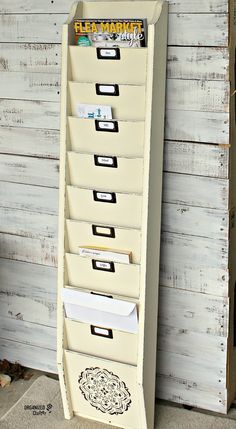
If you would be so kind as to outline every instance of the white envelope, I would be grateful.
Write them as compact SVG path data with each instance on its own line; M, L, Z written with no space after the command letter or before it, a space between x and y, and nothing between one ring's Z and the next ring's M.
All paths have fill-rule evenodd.
M62 299L64 303L65 312L67 317L82 322L97 326L103 327L109 329L115 329L137 334L138 328L138 323L136 303L119 300L83 292L70 288L62 288Z

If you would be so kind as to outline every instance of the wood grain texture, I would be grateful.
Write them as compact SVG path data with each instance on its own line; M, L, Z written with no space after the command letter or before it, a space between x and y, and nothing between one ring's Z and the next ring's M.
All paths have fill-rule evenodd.
M57 224L58 218L54 215L35 212L12 209L13 208L0 207L0 232L2 233L26 237L35 238L40 237L47 238L51 238L55 240L55 246L57 242Z
M182 14L169 14L169 24L168 45L199 46L209 46L224 47L228 46L228 18L227 14L188 14L184 13Z
M157 361L157 373L161 375L169 376L176 381L185 380L190 387L195 387L201 389L226 389L226 366L222 365L220 366L217 360L213 358L211 363L207 363L202 359L197 359L186 356L176 354L167 352L159 351L158 353L159 357ZM202 369L199 371L199 366Z
M225 179L219 179L199 176L195 176L184 174L164 173L163 180L164 180L163 191L163 202L179 204L184 204L194 206L213 208L228 210L228 190L229 182Z
M169 140L175 140L192 141L224 144L228 144L229 140L229 113L187 111L179 110L167 110L166 115L166 122L165 137ZM12 100L2 99L0 102L0 126L7 126L44 129L59 130L59 104L55 102L34 101L22 100Z
M176 13L199 13L197 12L206 13L227 13L228 11L228 4L227 0L201 0L197 1L193 0L168 0L169 4L169 12L171 13L175 12Z
M158 330L158 349L162 351L176 354L181 356L185 356L202 362L204 366L207 362L207 365L211 364L213 360L221 368L226 366L227 338L198 333L189 331L191 330L159 325Z
M60 66L61 48L60 44L22 43L0 43L0 50L1 54L0 59L0 72L6 71L7 72L34 72L41 73L60 73Z
M165 232L162 233L161 248L160 275L160 284L168 287L181 289L184 291L194 291L212 295L227 297L229 293L228 284L229 277L228 268L228 240L216 240L179 234ZM191 296L186 292L186 297ZM161 324L166 324L162 320Z
M228 45L228 21L227 14L207 14L202 13L198 14L169 14L169 30L168 45L201 46L215 46L223 47ZM0 42L40 43L60 43L61 39L61 30L62 24L67 20L67 14L20 14L16 15L10 14L0 15Z
M60 98L60 76L56 74L35 73L15 72L5 72L1 73L0 88L0 98L5 98L14 99L14 98L26 100L35 100L50 101L59 102Z
M6 259L0 259L1 266L0 275L0 302L1 316L16 319L20 319L25 321L53 327L56 327L56 304L57 292L56 288L57 276L57 269L52 267L22 262Z
M47 0L43 0L40 2L35 3L35 0L27 0L23 1L11 0L11 3L7 0L1 0L0 12L1 14L8 13L66 13L70 10L71 4L71 0L57 0L53 2ZM182 12L187 13L187 12L192 13L200 12L205 13L227 13L228 9L228 5L227 0L200 0L197 2L194 0L169 0L169 13L178 13Z
M19 155L24 155L34 157L46 158L59 159L59 132L55 130L49 130L29 128L11 127L6 127L2 126L0 129L0 153Z
M197 142L221 144L229 144L229 113L208 112L204 112L181 110L172 110L170 109L166 111L166 117L165 138L169 140L177 140Z
M227 211L223 211L198 207L193 207L184 205L163 203L162 208L162 232L172 232L180 234L186 234L192 236L205 237L215 239L221 239L228 240L229 228L229 215Z
M15 260L56 267L57 265L57 247L55 244L55 239L37 237L37 238L26 237L0 233L0 258L12 259Z
M0 15L0 38L1 42L28 43L28 42L39 43L61 43L61 32L62 24L68 19L66 14L43 14L9 14Z
M207 386L200 388L192 384L190 384L186 378L182 379L174 378L163 375L158 375L156 382L156 388L157 396L162 399L172 401L178 403L196 407L221 413L227 413L227 389L223 388L219 389L214 389Z
M59 103L53 102L36 101L20 100L16 100L0 99L0 126L8 126L30 128L48 129L55 130L59 130Z
M29 344L22 343L18 341L12 341L0 338L0 360L5 358L12 362L18 362L22 365L30 368L34 368L39 370L53 373L57 373L56 355L56 351L33 346Z
M226 80L228 80L228 76L229 54L228 49L224 48L192 47L184 47L170 46L168 50L168 65L167 74L169 78L186 79ZM61 44L23 43L0 43L0 71L13 72L53 73L60 74L61 50Z
M227 337L228 333L229 299L227 298L214 296L166 287L160 287L159 319L162 325L173 327L193 332L216 336L219 337Z
M2 339L19 342L26 344L30 344L41 348L45 348L51 350L56 350L56 329L48 326L44 326L36 323L32 323L26 322L19 317L15 319L0 317L0 338Z
M31 157L2 154L0 157L0 180L3 181L14 182L26 184L50 187L54 188L58 188L58 179L59 165L58 160L44 159Z
M228 1L222 0L169 0L170 24L169 30L167 111L166 122L165 171L161 273L160 283L170 287L161 287L160 317L158 393L160 397L222 412L226 407L226 362L228 314L228 246L227 239L228 217L228 150L215 145L229 143L229 119L228 50L224 47L228 46ZM65 0L35 2L35 0L2 0L0 7L0 72L0 154L0 181L0 208L0 356L27 366L57 373L55 346L56 329L57 225L58 195L57 186L59 146L59 89L61 25L66 19L71 3Z
M178 79L169 79L167 82L166 107L167 109L178 110L209 112L229 112L229 102L230 86L229 82L215 81L184 80Z
M58 190L51 188L28 185L6 182L0 182L0 206L11 209L18 209L28 211L38 212L39 213L58 214Z
M229 148L226 148L216 145L203 144L187 142L165 141L164 150L164 171L168 172L172 172L219 178L228 178L229 172Z
M229 53L228 49L224 48L193 47L182 47L170 46L168 49L168 53L167 74L168 78L185 79L223 80L229 80Z
M214 112L229 112L229 83L222 81L207 81L174 79L169 79L167 82L167 94L166 105L167 109L180 110L184 109L186 110ZM10 72L5 72L1 74L0 87L0 98L15 99L17 93L17 99L59 102L60 88L60 77L56 74L34 73Z

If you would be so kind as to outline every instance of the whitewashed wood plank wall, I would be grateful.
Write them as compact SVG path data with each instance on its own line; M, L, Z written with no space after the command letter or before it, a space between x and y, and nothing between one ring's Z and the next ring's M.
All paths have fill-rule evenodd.
M229 308L228 284L229 184L229 94L228 0L169 0L169 32L167 101L165 143L161 276L157 393L162 398L213 410L225 412L227 405L227 379L226 374ZM0 247L0 357L19 361L26 366L56 372L55 338L56 334L56 292L58 187L60 68L60 49L61 25L65 20L71 4L69 0L11 0L1 0L0 11Z

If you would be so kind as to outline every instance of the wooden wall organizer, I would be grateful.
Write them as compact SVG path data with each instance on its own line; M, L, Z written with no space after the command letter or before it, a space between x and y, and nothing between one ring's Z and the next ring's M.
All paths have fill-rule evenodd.
M154 427L154 412L159 263L164 119L167 29L167 4L160 1L79 2L73 6L69 19L63 27L62 58L60 188L59 234L58 323L58 368L65 415L68 420L73 414L127 429L150 429ZM107 60L97 58L97 48L74 46L73 23L74 18L148 18L148 45L144 48L119 48L120 60ZM78 256L78 246L86 244L132 250L133 263L127 265L120 263L103 263ZM76 106L78 102L82 103L111 105L115 119L105 124L93 120L76 118ZM96 84L116 84L119 90L119 97L96 94ZM96 165L96 155L110 156L118 168L106 168ZM94 310L104 313L111 326L101 327L94 316ZM71 309L83 311L88 323L68 317ZM124 329L115 329L116 323L124 323ZM137 310L139 323L134 321Z

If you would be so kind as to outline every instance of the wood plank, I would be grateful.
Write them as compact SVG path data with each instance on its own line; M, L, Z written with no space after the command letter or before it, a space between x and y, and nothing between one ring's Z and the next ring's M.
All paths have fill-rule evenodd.
M173 110L167 110L166 115L166 122L165 137L169 140L174 140L193 141L224 144L229 142L229 113L183 111ZM59 104L54 102L11 100L4 99L0 101L0 125L5 126L59 130Z
M185 380L189 387L203 389L208 387L209 390L214 389L226 389L226 365L222 365L220 366L216 359L212 355L212 362L205 362L201 359L197 360L197 359L168 352L158 351L157 368L157 373L177 381Z
M51 350L56 350L56 329L51 327L41 325L36 323L32 323L26 322L22 319L20 314L17 319L13 319L4 317L0 317L0 338L2 339L24 343L25 344L29 344L37 347L44 348Z
M193 176L184 174L164 173L163 180L164 178L163 195L163 202L178 204L186 204L186 205L212 208L228 210L228 190L229 182L225 179L220 179L198 176Z
M191 80L171 79L167 79L167 92L166 107L168 111L169 109L176 110L180 110L208 112L229 112L229 105L230 83L222 81L207 81Z
M60 73L60 64L61 48L60 44L54 44L16 43L0 43L0 50L1 54L0 61L0 71L13 72L26 72L49 73Z
M33 346L28 344L23 343L4 339L0 339L0 359L6 359L12 362L18 362L22 365L31 368L53 373L57 373L56 355L56 351Z
M169 140L177 140L197 142L221 144L229 144L229 113L207 112L202 112L182 110L170 110L172 109L166 111L166 119L165 138Z
M162 206L162 232L171 232L181 234L185 234L193 236L204 237L220 240L221 239L228 240L229 228L229 215L227 211L223 211L212 209L197 207L186 206L186 205L164 203Z
M225 48L191 47L174 47L170 46L168 49L168 53L167 74L168 78L185 79L219 80L229 80L229 50Z
M229 50L225 48L191 47L176 47L170 46L168 50L168 64L167 75L169 78L188 79L223 80L228 80L229 76L228 70L229 58ZM24 72L51 73L60 74L61 48L60 44L21 43L0 43L0 49L1 53L0 62L0 71L13 72Z
M162 233L161 246L160 277L160 284L173 288L181 289L186 292L186 296L191 296L185 291L193 291L219 296L227 297L229 293L228 286L229 275L228 272L228 241L209 239L165 232ZM161 324L165 324L163 320Z
M211 46L224 47L228 46L228 14L206 14L202 13L198 14L190 14L182 13L180 14L169 14L169 22L168 43L169 45L188 46Z
M202 13L198 14L181 14L169 14L169 34L168 41L169 45L200 46L228 46L228 21L227 14L207 14ZM67 14L26 14L10 15L5 14L0 16L0 38L1 42L40 43L60 43L61 39L61 32L62 24L67 20Z
M218 145L203 144L187 142L165 141L164 150L164 171L169 172L189 174L196 175L219 178L228 178L229 174L229 149Z
M197 386L193 386L185 379L174 379L166 376L162 376L158 375L156 383L157 390L157 396L158 398L191 406L197 407L203 409L210 410L221 413L227 413L227 389L212 389L207 386L203 389L204 388L199 389Z
M0 273L0 302L1 316L16 319L19 317L25 321L53 327L56 327L57 274L57 269L52 267L28 263L5 259L0 259L1 268Z
M50 266L57 267L57 245L55 245L55 239L45 238L36 238L17 236L8 234L0 233L0 258L3 258L21 261Z
M0 153L19 155L25 155L35 157L58 159L59 157L59 132L55 130L49 130L30 128L10 127L6 127L2 126L0 129Z
M208 13L227 13L228 11L228 1L226 0L198 0L200 1L192 0L168 0L169 4L169 12L172 13ZM6 1L8 0L3 0Z
M59 103L53 102L36 101L20 100L14 100L0 99L0 125L5 126L14 126L28 128L50 129L57 130L59 129L59 110L60 108Z
M62 25L67 19L67 14L47 14L43 13L41 14L13 14L15 15L8 14L0 15L0 38L1 42L17 42L23 43L27 42L40 43L61 43L61 33Z
M11 209L4 207L0 207L0 232L2 233L16 235L25 237L36 238L40 237L47 238L53 238L56 245L57 239L57 224L58 218L54 215L35 212Z
M177 79L167 79L167 98L166 103L167 109L180 110L206 111L221 112L229 112L229 92L230 94L229 82L221 81L205 81ZM9 99L14 98L20 99L25 100L34 100L59 102L60 88L60 76L57 74L14 72L5 72L1 74L0 89L0 97Z
M60 76L57 74L35 73L14 72L5 72L1 73L0 88L0 98L5 98L14 99L14 98L26 100L34 100L51 101L60 102Z
M53 188L34 186L15 183L5 182L0 182L0 207L30 211L42 213L54 214L58 215L58 190Z
M11 3L7 0L1 0L0 11L1 14L8 13L68 13L70 9L71 5L71 0L59 0L52 2L48 2L48 0L42 0L36 4L34 0L27 0L23 1L11 0ZM200 0L197 2L194 0L169 0L169 9L170 13L178 13L182 12L187 13L195 13L199 12L204 13L228 13L228 4L227 0Z
M0 181L16 182L18 183L58 188L58 183L59 179L58 175L59 169L59 164L58 160L45 159L37 158L26 156L18 156L14 155L2 154L0 157Z
M228 335L229 299L224 297L219 297L211 295L161 286L160 291L159 318L160 324L184 330L220 337L227 337Z
M162 351L188 357L197 361L200 365L211 364L213 360L218 367L219 368L225 368L227 361L227 338L208 335L200 333L192 332L187 329L181 329L174 327L165 326L159 324L158 329L158 349Z
M0 308L2 317L6 317L18 320L19 319L23 320L26 322L32 322L41 326L49 326L56 327L56 296L53 302L50 300L46 289L40 294L40 298L37 298L37 293L34 288L34 279L28 268L29 275L32 283L32 291L29 289L26 295L24 295L20 288L18 292L17 287L11 292L8 290L1 290L0 295ZM42 265L27 263L29 268L34 265L41 267ZM17 263L19 261L9 260L10 262ZM46 268L52 268L47 266L42 266Z

